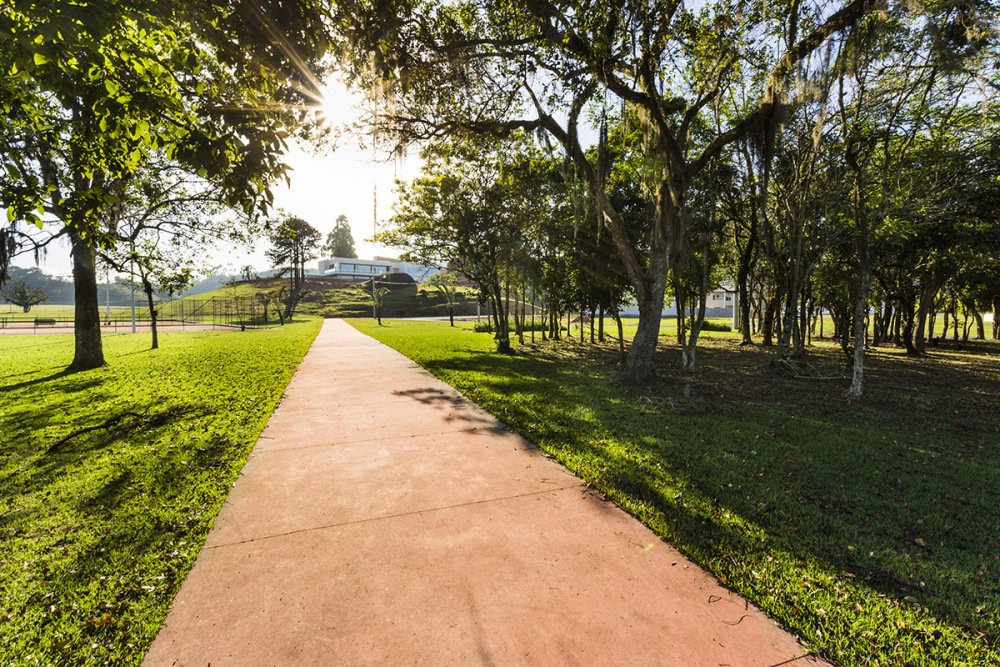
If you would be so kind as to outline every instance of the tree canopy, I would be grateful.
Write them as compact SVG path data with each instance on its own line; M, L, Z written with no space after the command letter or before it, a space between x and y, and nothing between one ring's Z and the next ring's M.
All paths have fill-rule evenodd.
M266 210L271 202L270 186L286 172L281 158L290 129L299 125L319 97L320 63L330 46L325 3L308 0L158 2L149 3L120 0L66 4L11 0L0 14L0 68L3 72L3 117L0 123L0 205L6 208L10 225L2 229L0 269L4 269L14 253L40 242L17 224L55 222L52 237L67 236L72 242L77 305L75 369L88 368L103 364L96 299L95 260L97 249L113 245L123 193L154 156L162 155L219 185L225 203L251 214Z
M706 292L729 255L719 244L735 209L758 218L752 236L741 232L744 265L764 254L777 289L779 347L785 357L801 351L800 300L810 288L802 283L828 247L850 245L857 283L839 288L851 305L841 313L855 375L851 392L860 394L864 319L870 296L871 249L894 192L886 177L912 149L914 137L932 129L919 114L961 100L975 104L969 82L993 77L974 74L994 49L993 9L989 3L919 5L861 0L814 3L712 2L690 8L682 3L531 2L527 4L474 0L455 4L399 3L390 16L357 3L343 3L342 51L349 56L354 82L370 93L377 107L370 121L381 137L401 142L440 142L447 137L508 136L519 129L541 133L543 143L559 154L578 181L612 243L640 310L640 322L622 377L638 382L652 377L661 310L668 291L691 319L684 318L680 338L683 367L693 369ZM626 171L645 205L643 231L629 220L613 197L611 184ZM722 200L739 178L752 189L750 198ZM750 279L749 266L743 266L743 282ZM616 153L615 131L623 137Z
M346 216L342 214L337 217L334 227L327 235L323 248L324 254L329 257L357 258L357 253L355 249L354 240L348 220Z

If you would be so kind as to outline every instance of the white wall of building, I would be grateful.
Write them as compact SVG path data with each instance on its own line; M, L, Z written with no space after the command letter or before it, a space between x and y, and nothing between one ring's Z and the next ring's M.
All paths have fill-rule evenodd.
M427 281L430 277L440 272L439 269L406 262L394 258L376 257L371 260L355 258L348 258L335 257L319 260L318 270L321 275L363 280L388 272L402 272L408 274L418 283Z

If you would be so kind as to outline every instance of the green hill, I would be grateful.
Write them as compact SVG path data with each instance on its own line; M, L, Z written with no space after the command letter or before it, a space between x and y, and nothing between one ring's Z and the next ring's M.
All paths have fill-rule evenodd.
M297 313L330 317L366 317L372 314L371 282L358 283L329 277L306 277L302 298L297 309ZM448 316L448 308L444 297L430 284L394 286L384 299L383 317L419 317ZM188 298L194 301L243 297L254 297L261 293L275 293L288 285L287 279L267 278L236 283ZM476 291L472 288L458 287L456 315L475 315L477 311Z

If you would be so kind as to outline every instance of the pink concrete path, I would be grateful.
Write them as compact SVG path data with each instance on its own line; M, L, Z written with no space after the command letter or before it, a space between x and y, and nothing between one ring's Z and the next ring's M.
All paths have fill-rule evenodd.
M680 555L651 532L472 403L403 356L338 320L328 320L291 382L248 461L145 661L145 665L235 666L272 665L587 665L752 666L817 664L790 635Z

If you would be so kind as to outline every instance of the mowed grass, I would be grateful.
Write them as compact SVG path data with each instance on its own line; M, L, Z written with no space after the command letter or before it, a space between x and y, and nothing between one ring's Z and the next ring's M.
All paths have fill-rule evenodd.
M0 645L0 664L130 665L140 663L249 452L321 324L317 319L265 331L161 334L161 349L149 351L149 335L105 337L106 368L63 375L72 357L72 336L13 336L0 338Z
M845 398L846 382L792 379L775 369L768 349L742 347L723 334L704 339L696 374L678 372L679 352L664 339L659 382L633 389L612 381L617 357L614 342L599 346L574 342L528 344L509 357L493 354L493 337L443 323L355 320L354 326L399 350L476 401L619 504L720 579L799 635L814 651L842 665L1000 665L1000 414L1000 345L982 343L974 352L938 349L931 358L909 359L894 349L875 350L868 360L868 396L858 405ZM811 361L824 377L845 373L840 350L828 341L812 347Z

